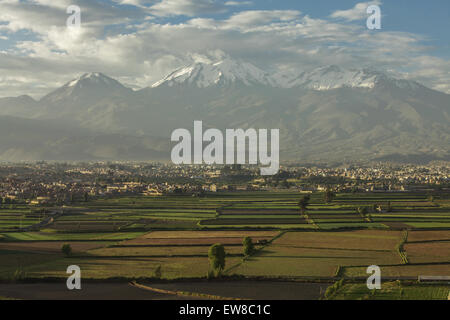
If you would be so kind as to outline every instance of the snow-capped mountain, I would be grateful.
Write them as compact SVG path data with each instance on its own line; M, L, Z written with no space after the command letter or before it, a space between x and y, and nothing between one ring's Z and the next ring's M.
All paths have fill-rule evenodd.
M180 68L172 72L163 79L153 84L153 88L164 86L172 87L179 85L190 85L200 88L204 88L218 85L222 86L237 83L241 83L247 86L258 85L263 85L267 86L273 85L271 77L265 72L253 65L248 63L227 58L214 63L203 63L199 62L192 65Z
M101 116L96 112L91 113L92 108L103 100L105 101L116 98L125 98L131 96L133 90L125 87L120 82L101 73L87 73L79 77L68 82L64 85L45 96L39 102L40 107L33 114L33 118L46 119L57 119L66 118L72 122L78 119L88 119L98 117L106 117L108 109L103 108Z
M121 93L130 91L130 89L126 88L119 82L101 73L87 73L76 79L70 81L60 88L50 93L41 100L42 102L51 103L66 99L70 99L74 101L97 97L103 97L108 94L111 94L115 92Z
M75 88L77 87L81 88L85 85L95 85L112 86L123 87L119 82L102 74L102 73L95 72L93 73L86 73L77 79L75 79L66 84L64 87L70 87Z
M293 72L287 73L278 73L273 76L275 83L282 88L299 88L310 89L319 91L330 90L341 88L365 88L372 89L379 85L386 84L396 86L400 88L409 88L414 89L419 87L420 85L414 82L405 80L399 80L377 71L368 69L347 69L333 65L316 68L311 71L298 73Z
M231 128L279 128L281 137L281 159L302 161L361 160L384 158L397 154L430 159L450 159L450 95L427 88L413 81L401 80L370 69L353 70L335 66L322 67L307 71L270 74L248 63L227 58L220 61L196 63L176 70L150 87L137 91L125 87L119 82L100 73L89 73L70 81L38 101L26 96L0 99L0 121L3 125L4 140L0 139L0 160L7 159L76 159L71 145L78 145L76 153L86 159L143 159L155 153L170 154L170 135L174 129L191 127L194 120L203 120L205 126L222 129ZM6 123L16 124L6 128Z
M230 58L225 59L214 63L197 63L174 70L169 75L153 84L151 88L156 88L164 86L170 87L187 85L199 88L204 88L216 86L222 87L236 83L240 83L246 86L252 86L259 85L280 88L297 88L321 91L330 90L341 88L363 88L372 89L379 85L386 85L413 89L421 86L413 81L399 80L377 71L368 69L347 69L333 65L320 67L309 71L305 71L301 72L292 70L270 74L249 63L234 60Z

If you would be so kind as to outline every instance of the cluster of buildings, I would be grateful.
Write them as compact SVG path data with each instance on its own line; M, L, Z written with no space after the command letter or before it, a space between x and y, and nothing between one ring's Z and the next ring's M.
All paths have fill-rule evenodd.
M406 191L434 187L447 189L450 183L450 167L443 165L420 166L410 165L399 165L395 166L384 164L369 166L352 166L335 168L286 166L275 176L265 177L259 176L259 167L225 166L180 166L158 163L78 163L74 164L39 162L35 163L9 164L0 164L0 199L3 203L26 202L34 204L50 203L63 204L79 201L87 201L90 197L124 195L154 195L191 193L199 195L206 192L248 191L288 189L310 192L330 189L347 192Z
M336 191L350 192L349 191L367 192L386 191L411 191L428 189L433 188L444 189L448 188L450 181L450 167L445 165L415 165L407 164L403 165L381 164L377 164L369 166L354 166L331 168L316 167L300 168L290 168L289 171L295 174L300 172L301 178L313 182L304 188L309 188L315 191L321 191L326 190L331 184ZM325 181L325 183L319 182Z
M315 167L307 168L302 168L304 177L316 176L331 177L342 177L354 180L371 181L391 181L397 183L407 183L442 184L450 182L450 167L442 165L431 166L407 165L398 165L396 166L379 164L377 165L368 167L354 166L334 168L319 168Z

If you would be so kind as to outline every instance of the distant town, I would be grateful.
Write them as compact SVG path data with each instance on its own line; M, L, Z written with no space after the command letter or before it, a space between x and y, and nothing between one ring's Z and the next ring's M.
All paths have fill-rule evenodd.
M108 197L124 195L136 195L157 196L167 194L189 194L200 196L205 193L212 192L245 191L269 191L286 190L302 192L317 192L329 190L340 192L405 192L418 191L431 193L450 191L450 168L447 164L424 165L403 165L379 164L368 166L342 166L333 168L313 166L305 167L291 165L282 167L277 175L268 177L260 176L258 167L232 166L178 166L161 163L124 163L108 162L86 163L66 163L36 162L34 163L0 164L0 195L2 204L26 203L34 205L63 205L98 197Z

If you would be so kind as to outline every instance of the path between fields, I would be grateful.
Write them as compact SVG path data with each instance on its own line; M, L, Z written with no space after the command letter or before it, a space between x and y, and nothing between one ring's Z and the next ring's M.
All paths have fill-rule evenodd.
M156 293L165 294L184 297L193 297L202 299L215 300L242 300L244 299L234 298L225 297L214 295L206 294L189 292L175 291L160 289L140 284L135 281L131 281L130 285L143 290L155 292Z

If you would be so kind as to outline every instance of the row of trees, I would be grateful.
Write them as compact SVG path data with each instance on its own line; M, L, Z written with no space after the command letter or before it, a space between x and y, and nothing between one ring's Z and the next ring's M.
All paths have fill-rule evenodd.
M307 207L309 204L311 199L310 195L305 195L299 200L298 204L300 212L303 216L306 213ZM334 199L336 196L336 195L333 191L329 190L327 190L324 194L324 202L327 203L331 203Z
M208 278L213 278L220 277L222 273L225 268L226 262L226 254L225 247L221 244L215 244L210 247L208 254L209 261L210 265L210 270L208 273ZM255 246L251 237L245 237L243 240L243 252L245 257L248 257L254 254L256 250Z

